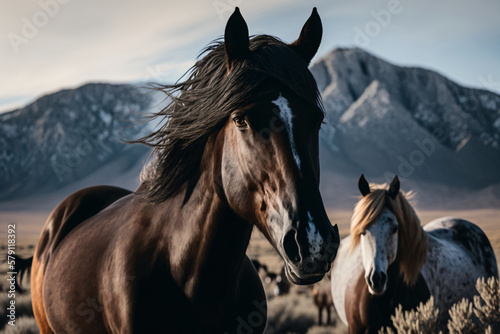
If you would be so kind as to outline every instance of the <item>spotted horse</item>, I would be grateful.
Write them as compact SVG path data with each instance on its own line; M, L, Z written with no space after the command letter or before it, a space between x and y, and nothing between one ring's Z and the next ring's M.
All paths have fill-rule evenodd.
M392 326L390 316L395 313L395 309L400 303L405 311L414 308L421 302L426 302L432 295L439 310L439 327L444 333L449 316L448 311L453 304L464 298L472 299L477 293L475 285L478 278L498 277L498 269L494 252L486 235L477 225L463 219L448 217L437 219L422 227L416 213L409 203L404 193L400 191L400 183L397 175L390 185L369 185L362 174L358 184L359 190L363 196L356 206L352 217L350 236L343 239L333 266L331 284L334 305L342 321L348 325L350 333L377 333L381 326Z

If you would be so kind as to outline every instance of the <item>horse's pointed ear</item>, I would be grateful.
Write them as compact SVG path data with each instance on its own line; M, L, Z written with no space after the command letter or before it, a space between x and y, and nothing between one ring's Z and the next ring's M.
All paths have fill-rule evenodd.
M234 13L230 17L226 25L224 38L225 44L226 61L228 72L233 68L234 62L245 58L249 52L249 36L248 27L243 17L242 16L238 7L236 7Z
M358 187L360 192L363 196L363 197L369 194L371 190L369 184L364 176L364 174L362 174L359 179L358 183Z
M399 192L400 188L400 183L399 179L397 175L395 175L395 176L391 183L389 187L388 193L391 198L394 199L396 198Z
M299 38L293 43L289 46L294 50L309 64L312 59L316 53L319 47L321 42L323 29L321 20L317 11L316 7L314 7L312 13L309 18L306 22L302 29Z

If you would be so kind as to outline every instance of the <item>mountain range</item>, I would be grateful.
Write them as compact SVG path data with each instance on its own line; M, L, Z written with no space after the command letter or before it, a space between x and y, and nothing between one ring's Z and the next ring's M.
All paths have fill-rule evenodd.
M500 207L500 96L488 91L463 87L435 72L420 68L395 66L360 49L338 48L326 55L311 66L323 99L326 119L320 134L321 188L326 206L334 208L352 204L357 191L356 180L364 172L369 181L387 182L397 173L403 181L403 190L415 189L420 195L418 199L422 207ZM56 203L70 192L84 186L101 183L114 184L134 189L138 183L139 172L150 152L148 148L137 145L128 145L124 141L140 137L150 131L153 125L140 122L142 116L159 108L159 96L146 94L143 90L132 85L88 84L76 89L62 91L42 97L26 107L0 115L0 209L25 206L27 198L45 198L47 205Z
M485 90L468 88L458 85L436 72L416 67L399 67L382 60L359 48L347 49L338 48L326 55L311 67L322 95L328 119L322 129L321 143L323 150L322 173L327 175L323 182L324 197L342 201L334 194L336 186L346 187L345 180L355 187L355 180L363 173L376 182L389 182L396 173L403 179L403 188L415 190L422 195L417 198L423 206L431 207L456 206L472 208L483 206L500 206L500 96Z
M63 90L43 97L23 108L0 115L0 201L37 194L46 194L76 182L91 174L97 169L119 158L126 157L121 166L122 170L117 170L114 177L143 156L146 150L125 144L126 140L134 139L148 131L148 127L140 122L140 114L149 111L153 98L131 85L88 84L76 89Z

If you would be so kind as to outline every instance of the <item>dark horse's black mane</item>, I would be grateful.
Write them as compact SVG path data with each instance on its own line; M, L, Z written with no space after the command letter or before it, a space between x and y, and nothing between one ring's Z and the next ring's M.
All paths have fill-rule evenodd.
M170 85L155 85L154 88L167 94L171 102L160 112L150 117L163 117L163 124L159 129L144 137L134 141L153 147L153 158L147 172L143 173L139 193L148 200L154 202L162 202L171 196L188 180L193 177L199 167L204 148L209 136L220 129L233 111L257 100L264 94L262 87L263 83L270 80L288 89L301 98L310 103L321 107L321 102L316 83L303 58L286 44L276 38L266 35L259 35L250 39L250 52L246 59L237 61L228 75L224 43L220 40L216 40L202 51L196 64L191 68L185 81Z

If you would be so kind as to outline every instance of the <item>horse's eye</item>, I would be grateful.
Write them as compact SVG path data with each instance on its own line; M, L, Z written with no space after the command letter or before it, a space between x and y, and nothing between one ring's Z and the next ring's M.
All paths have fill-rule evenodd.
M366 235L366 231L363 231L359 234L362 235L364 235L362 236Z
M234 124L239 128L246 128L247 126L247 122L243 119L245 118L239 117L235 117L233 120Z
M391 231L393 234L398 232L398 226L397 225L391 228L393 229Z

